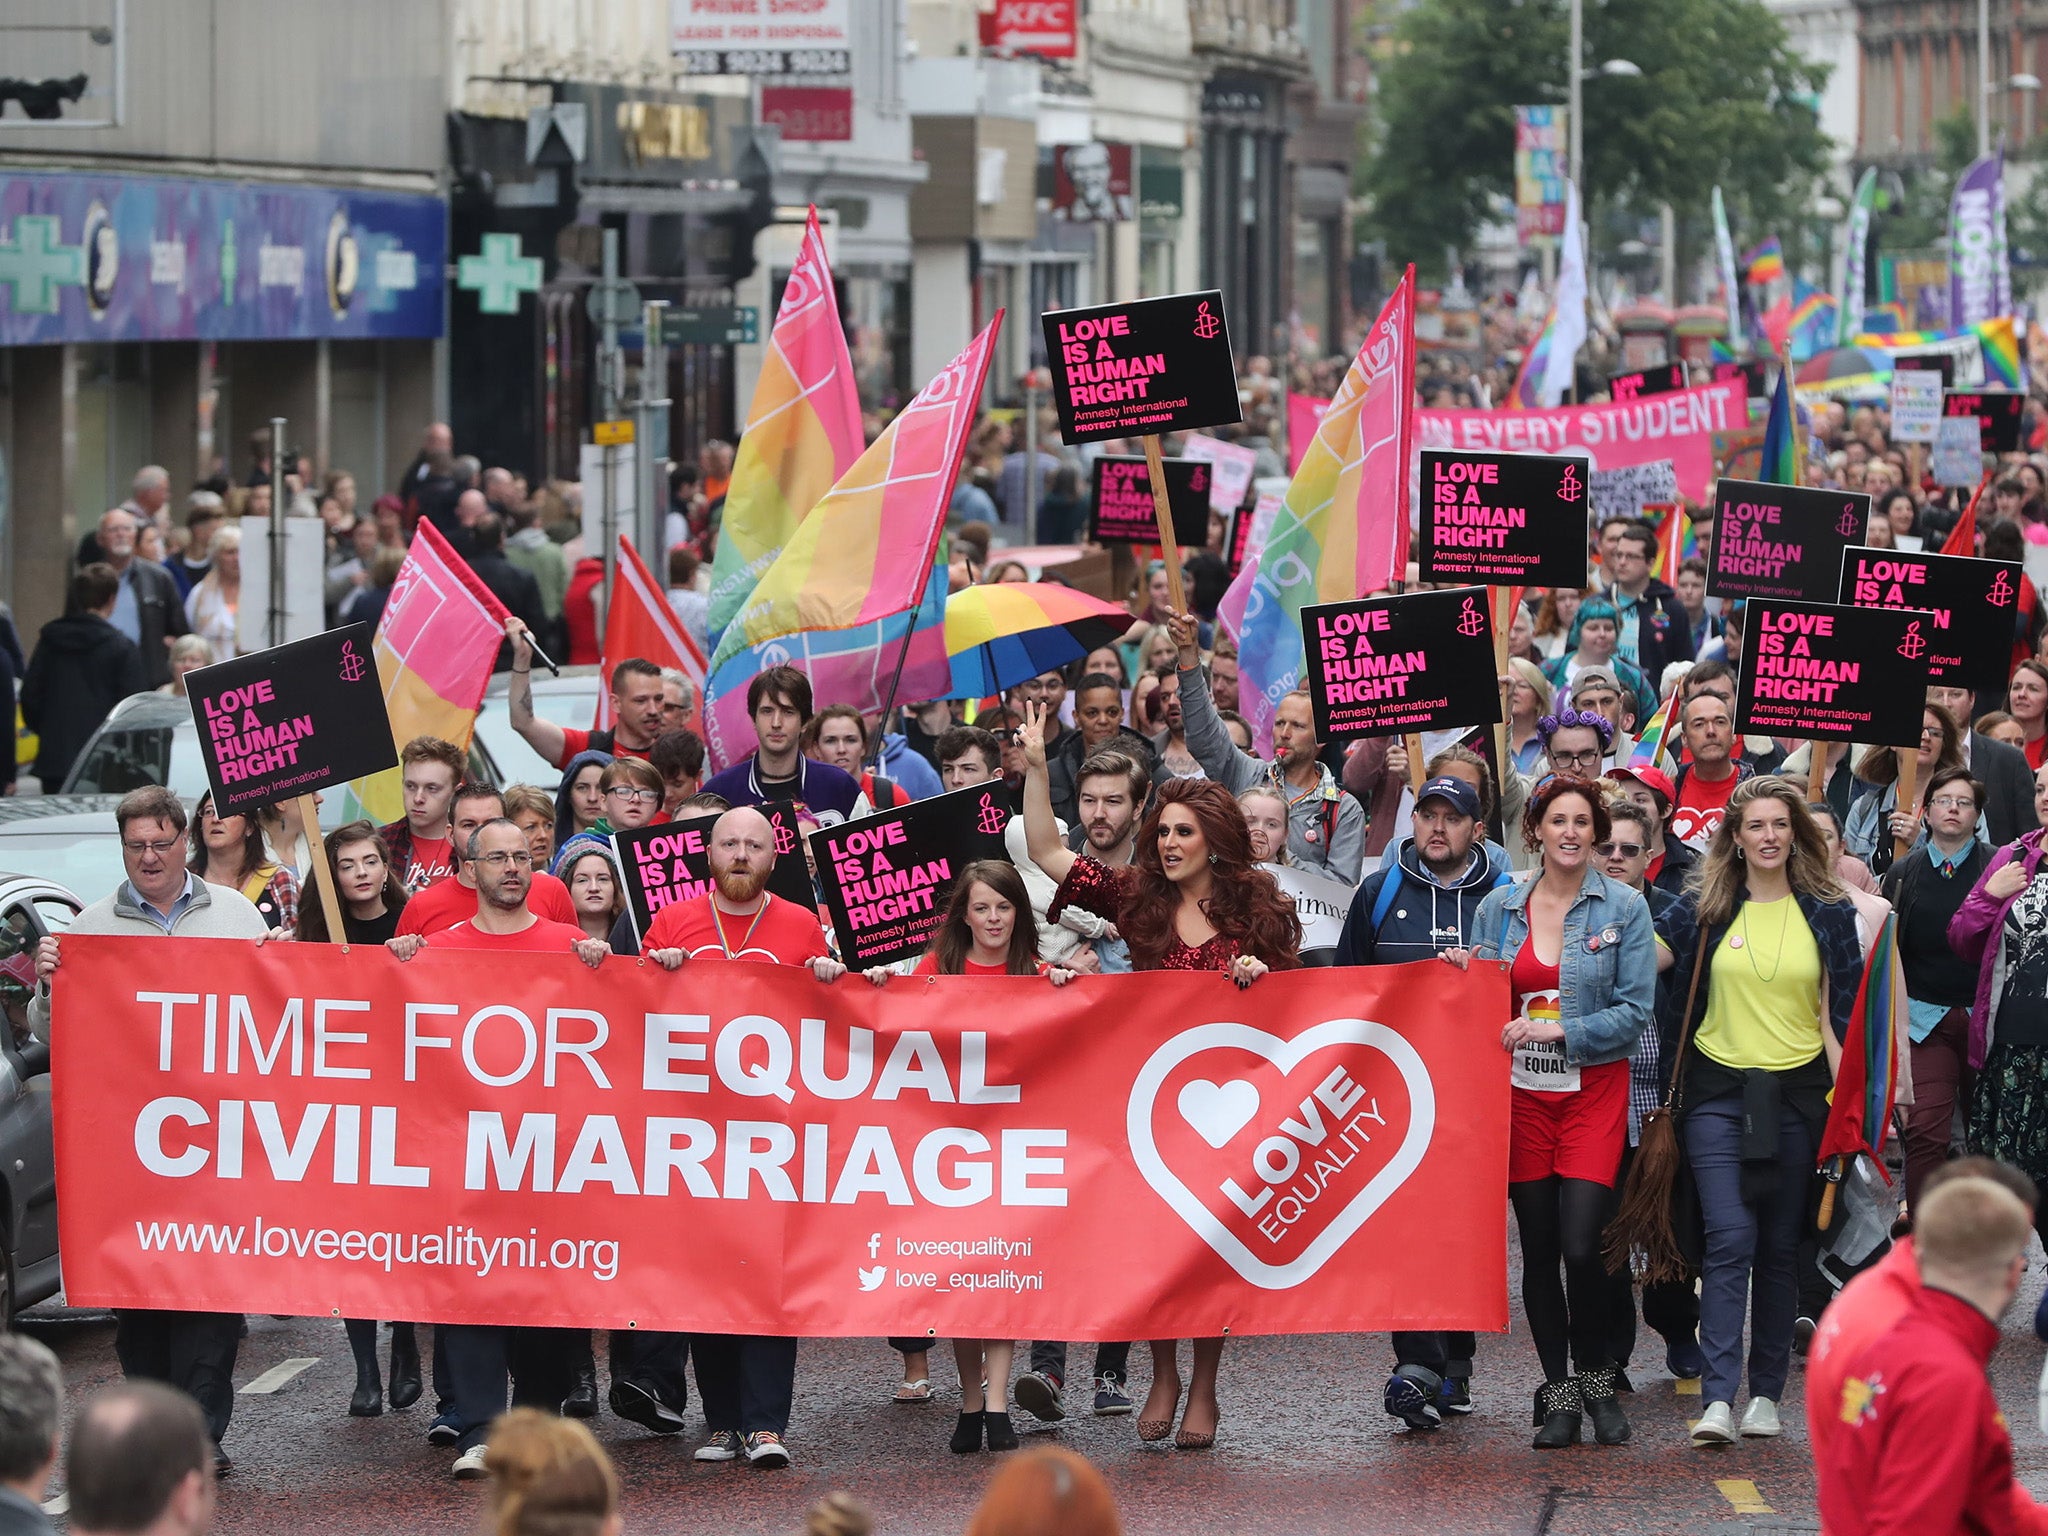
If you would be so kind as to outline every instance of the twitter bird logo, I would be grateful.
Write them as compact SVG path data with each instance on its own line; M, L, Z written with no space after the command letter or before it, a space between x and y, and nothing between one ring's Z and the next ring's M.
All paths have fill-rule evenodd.
M880 1287L886 1276L886 1266L876 1266L871 1268L860 1268L857 1272L860 1288L863 1292L870 1292Z

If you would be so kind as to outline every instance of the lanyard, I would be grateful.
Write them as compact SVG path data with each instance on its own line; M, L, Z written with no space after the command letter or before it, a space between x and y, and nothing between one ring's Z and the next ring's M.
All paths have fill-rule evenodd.
M726 958L733 958L734 952L726 936L720 907L714 894L710 903L715 928L721 949ZM770 906L764 891L764 899L753 915L741 942L741 951L745 951L752 936Z

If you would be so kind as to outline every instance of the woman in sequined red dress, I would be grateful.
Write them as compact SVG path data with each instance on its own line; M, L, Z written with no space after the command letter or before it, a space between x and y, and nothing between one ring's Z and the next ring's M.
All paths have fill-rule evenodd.
M1070 904L1111 920L1129 948L1134 970L1210 971L1227 975L1244 988L1270 970L1298 967L1301 931L1294 903L1254 861L1246 824L1236 802L1220 784L1204 779L1172 779L1159 786L1153 807L1137 834L1132 865L1113 868L1071 852L1059 834L1050 799L1044 744L1045 709L1029 704L1018 737L1027 762L1023 815L1030 858L1060 887L1046 914L1051 922ZM1213 1445L1219 1413L1215 1390L1223 1339L1193 1340L1193 1372L1176 1447L1204 1450ZM1171 1432L1182 1389L1175 1340L1152 1340L1153 1378L1137 1424L1140 1440L1159 1441Z

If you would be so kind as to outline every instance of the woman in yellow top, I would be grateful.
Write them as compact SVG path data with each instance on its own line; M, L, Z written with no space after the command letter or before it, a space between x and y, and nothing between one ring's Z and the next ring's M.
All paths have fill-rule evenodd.
M1706 1227L1700 1317L1705 1412L1691 1434L1695 1445L1727 1444L1736 1437L1733 1399L1741 1383L1745 1302L1750 1314L1749 1401L1739 1423L1743 1436L1779 1434L1778 1404L1789 1372L1797 1307L1796 1255L1833 1075L1862 973L1854 909L1832 871L1824 840L1797 786L1781 776L1760 776L1739 785L1687 889L1657 920L1663 965L1675 967L1674 996L1687 997L1696 960L1705 962L1687 1025L1691 1039L1677 1065L1680 1127Z

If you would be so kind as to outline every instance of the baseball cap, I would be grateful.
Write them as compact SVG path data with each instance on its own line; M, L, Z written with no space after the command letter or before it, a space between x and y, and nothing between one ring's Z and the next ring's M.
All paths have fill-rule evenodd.
M1446 799L1459 814L1469 819L1478 820L1480 813L1478 793L1468 782L1454 776L1442 775L1427 781L1416 801L1417 806L1432 798Z
M1597 686L1605 687L1618 693L1622 690L1617 676L1611 668L1590 664L1579 671L1572 682L1570 696L1574 701L1583 692Z
M1675 802L1675 789L1671 778L1661 770L1648 765L1627 765L1610 768L1604 776L1611 780L1632 778L1656 794L1667 808Z

